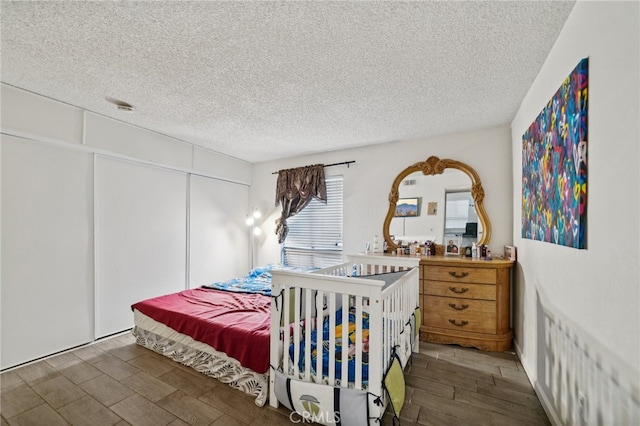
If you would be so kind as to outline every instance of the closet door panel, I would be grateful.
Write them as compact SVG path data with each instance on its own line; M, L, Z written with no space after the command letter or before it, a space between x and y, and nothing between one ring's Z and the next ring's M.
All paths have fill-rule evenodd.
M249 186L218 180L195 175L190 175L190 287L194 288L208 283L227 280L231 278L246 275L249 270L249 243L248 230L245 222L249 201Z
M96 156L95 202L96 214L96 338L102 337L131 328L133 324L131 305L140 300L181 290L186 287L186 220L187 174L143 164L106 157Z
M90 154L78 152L2 135L1 144L2 243L1 325L1 367L6 368L93 341L93 204L92 200L93 182L93 159Z

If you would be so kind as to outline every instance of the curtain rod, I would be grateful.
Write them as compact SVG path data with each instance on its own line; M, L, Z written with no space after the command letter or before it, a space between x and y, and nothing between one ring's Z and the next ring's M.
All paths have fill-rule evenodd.
M344 165L346 164L349 169L349 167L350 164L355 163L355 160L350 160L352 161L347 161L336 163L335 163L324 165L324 167L328 167L340 165ZM279 174L279 170L278 172L272 172L272 174Z

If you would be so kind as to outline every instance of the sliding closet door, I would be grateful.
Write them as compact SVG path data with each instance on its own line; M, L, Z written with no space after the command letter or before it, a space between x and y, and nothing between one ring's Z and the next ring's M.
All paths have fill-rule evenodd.
M187 174L138 163L106 157L96 156L95 163L96 255L96 337L100 338L133 327L132 304L143 299L181 290L186 287Z
M1 329L1 367L6 368L92 341L93 331L93 160L92 155L64 149L3 135L1 145L2 244Z
M245 275L249 269L249 243L248 230L246 224L246 216L249 203L249 186L194 175L190 175L190 287L194 288L211 282L227 280L231 278Z

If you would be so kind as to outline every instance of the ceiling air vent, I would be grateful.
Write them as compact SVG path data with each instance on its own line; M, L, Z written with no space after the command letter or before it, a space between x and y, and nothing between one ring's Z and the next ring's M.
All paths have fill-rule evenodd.
M417 180L415 179L408 179L403 181L403 185L406 186L416 185L417 184Z
M116 105L118 111L129 112L133 112L134 110L134 106L124 101L108 97L106 97L106 100L111 103L115 105Z

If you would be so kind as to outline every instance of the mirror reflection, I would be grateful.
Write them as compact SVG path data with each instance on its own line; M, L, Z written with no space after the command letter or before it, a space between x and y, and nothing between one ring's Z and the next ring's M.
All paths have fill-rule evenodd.
M478 238L482 233L482 228L479 222L477 213L475 209L475 204L470 189L462 190L455 190L445 189L445 221L443 243L452 241L458 243L462 247L467 247L478 242Z
M475 203L471 194L471 180L464 172L454 169L446 169L442 174L426 176L421 172L410 173L399 185L399 198L396 204L396 212L390 223L389 232L395 241L414 242L434 241L439 244L443 244L448 241L447 236L459 237L464 247L477 241L482 232L475 209Z
M449 159L443 159L433 156L424 161L411 165L398 174L393 183L389 195L389 209L383 225L383 232L388 251L395 251L401 241L405 245L415 242L423 243L427 241L435 242L438 253L442 253L445 246L469 247L473 243L488 244L491 233L490 222L483 205L484 190L476 171L465 163Z

